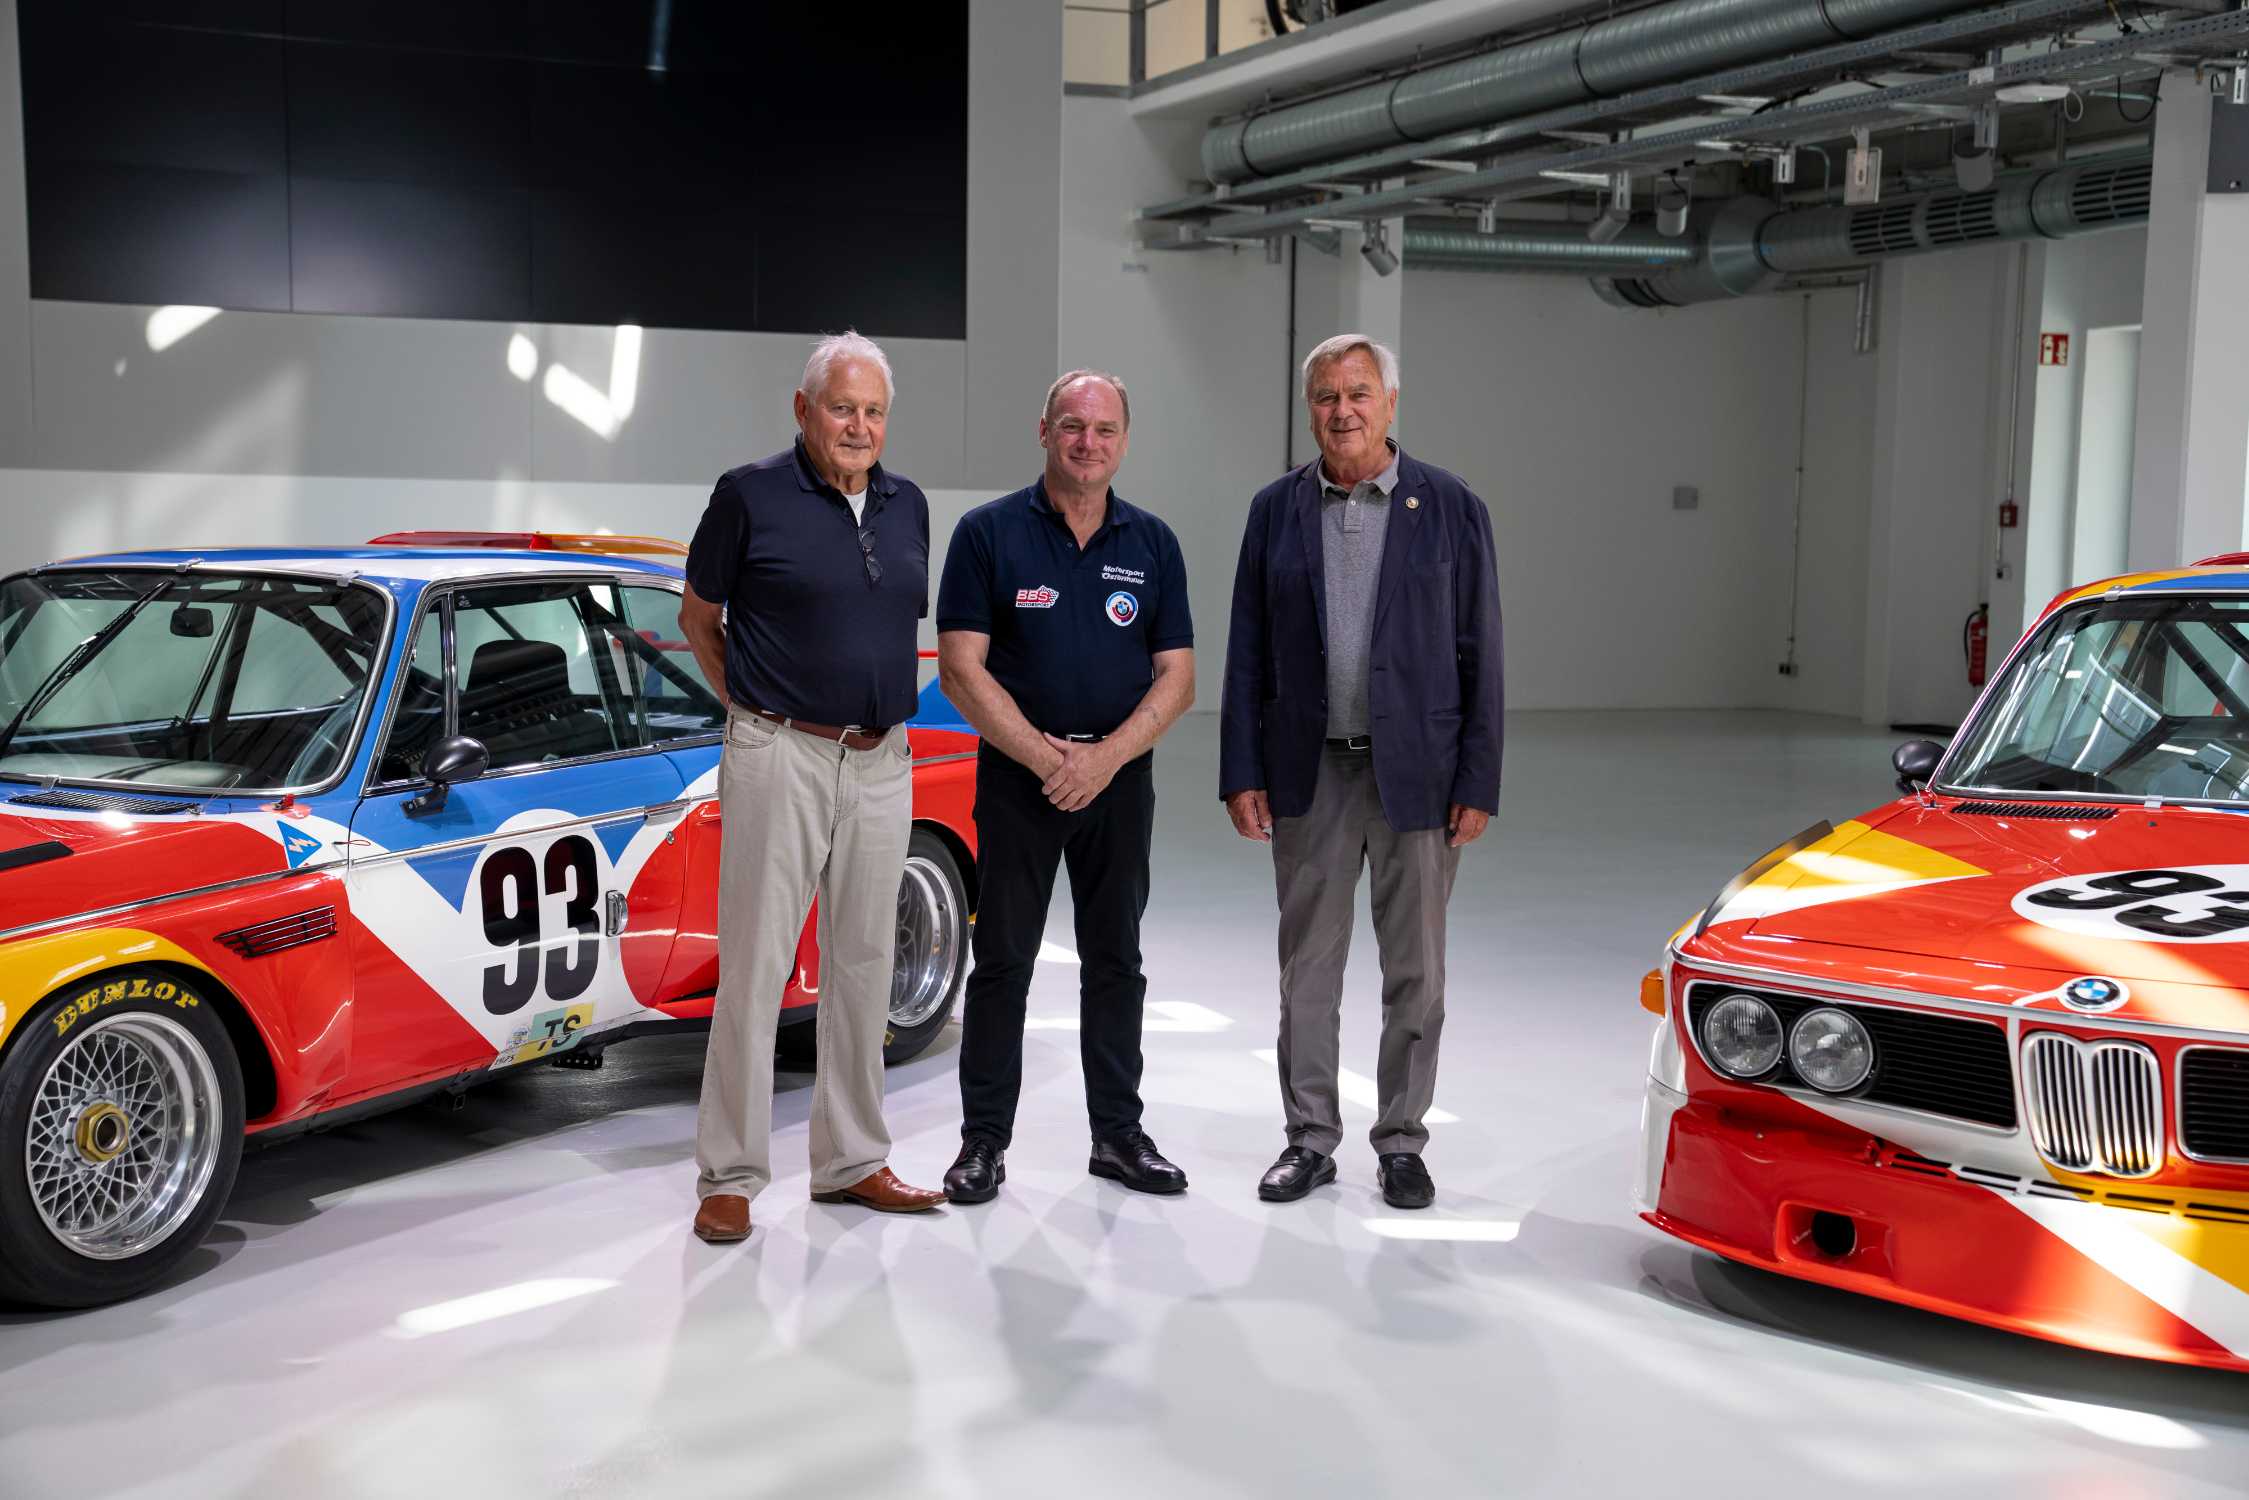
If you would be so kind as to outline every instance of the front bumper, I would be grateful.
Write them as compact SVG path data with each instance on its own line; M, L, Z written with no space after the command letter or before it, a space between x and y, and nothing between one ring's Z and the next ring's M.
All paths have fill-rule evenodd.
M2105 1352L2249 1371L2249 1225L2197 1222L2092 1203L2034 1198L1972 1183L1937 1165L1897 1154L1871 1135L1749 1118L1701 1100L1651 1075L1644 1100L1640 1208L1646 1221L1680 1239L1738 1262L2011 1331Z

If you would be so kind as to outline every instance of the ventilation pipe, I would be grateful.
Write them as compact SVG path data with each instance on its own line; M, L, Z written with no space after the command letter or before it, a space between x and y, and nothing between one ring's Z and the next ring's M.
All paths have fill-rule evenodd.
M1875 34L1975 7L1976 0L1672 0L1647 9L1414 72L1208 130L1200 147L1205 172L1214 183L1233 183L1541 111L1577 104Z
M1549 270L1589 275L1651 274L1693 262L1702 254L1700 245L1690 240L1666 238L1647 226L1629 227L1617 239L1599 243L1587 239L1584 225L1548 221L1500 222L1492 234L1447 224L1407 222L1403 247L1408 265L1472 269Z
M1950 189L1850 207L1787 208L1764 198L1729 198L1697 207L1687 238L1669 242L1638 227L1607 246L1535 225L1512 225L1511 244L1480 253L1459 242L1488 237L1455 230L1406 229L1406 263L1478 270L1582 269L1605 260L1604 249L1662 258L1662 268L1643 274L1596 273L1591 289L1618 308L1673 308L1805 285L1805 279L1964 245L2073 238L2148 221L2148 188L2156 169L2152 155L2140 154L2010 173L1976 194Z

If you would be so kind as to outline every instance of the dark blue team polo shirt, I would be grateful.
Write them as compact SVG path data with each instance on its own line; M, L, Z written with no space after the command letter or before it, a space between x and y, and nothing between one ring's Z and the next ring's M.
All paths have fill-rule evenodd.
M970 630L991 636L986 666L1037 728L1051 734L1109 734L1129 716L1153 682L1153 654L1193 646L1193 636L1184 565L1175 535L1165 522L1109 493L1106 520L1081 551L1065 518L1050 504L1042 481L970 511L959 522L948 552L938 598L938 630Z
M864 521L856 524L843 495L816 477L800 439L791 449L722 474L694 536L685 568L687 582L703 600L727 605L727 691L734 703L828 725L890 726L911 718L917 705L917 622L927 614L928 506L919 487L877 465L869 471ZM862 561L861 526L870 534L882 577L872 582Z

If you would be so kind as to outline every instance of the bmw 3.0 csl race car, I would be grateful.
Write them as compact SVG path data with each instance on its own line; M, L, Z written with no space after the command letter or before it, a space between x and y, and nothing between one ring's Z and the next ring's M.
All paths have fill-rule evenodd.
M1639 1194L1646 1219L1691 1244L1768 1269L2082 1347L2211 1366L2249 1369L2249 554L2172 572L2116 578L2062 595L2027 634L1948 749L1915 741L1896 756L1904 798L1837 827L1818 826L1749 867L1674 941L1642 997L1660 1015L1645 1096Z
M118 555L44 567L0 581L0 1296L47 1305L88 1305L143 1290L199 1241L225 1204L246 1134L286 1132L544 1058L591 1062L619 1036L707 1019L717 979L718 762L724 717L681 638L678 544L615 537L448 535L444 546L411 534L358 548ZM965 967L972 848L972 734L918 724L910 732L916 823L901 893L888 1055L896 1061L925 1047L952 1009ZM820 991L816 923L806 925L783 1020L806 1018Z

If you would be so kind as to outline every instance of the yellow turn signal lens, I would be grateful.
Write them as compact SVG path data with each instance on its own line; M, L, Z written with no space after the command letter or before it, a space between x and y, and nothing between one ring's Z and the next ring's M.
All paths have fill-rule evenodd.
M1642 1008L1657 1016L1666 1015L1666 997L1664 980L1660 970L1650 970L1642 979L1640 985L1640 1001Z

